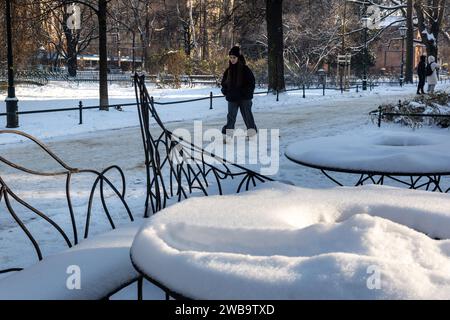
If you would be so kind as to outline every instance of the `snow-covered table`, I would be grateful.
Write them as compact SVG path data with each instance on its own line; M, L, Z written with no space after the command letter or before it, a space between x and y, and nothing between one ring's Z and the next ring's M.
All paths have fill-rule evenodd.
M167 208L150 218L137 234L131 247L131 258L134 265L145 277L176 297L187 297L195 299L450 299L450 195L383 186L337 187L332 189L314 190L276 183L267 183L255 190L235 195L192 198Z
M358 174L359 178L355 185L361 185L365 183L384 184L386 179L390 180L413 189L423 188L427 190L446 192L450 189L444 189L441 183L442 177L450 175L450 135L448 131L442 133L423 131L412 132L391 130L387 131L373 130L365 132L317 138L298 142L288 146L285 153L286 157L296 163L321 170L326 176L339 185L344 185L335 178L331 176L330 172L338 172Z

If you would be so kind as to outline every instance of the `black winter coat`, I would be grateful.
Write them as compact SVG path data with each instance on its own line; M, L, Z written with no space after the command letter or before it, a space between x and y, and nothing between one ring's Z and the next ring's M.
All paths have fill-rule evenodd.
M227 101L231 102L235 102L243 100L249 100L253 99L253 95L255 88L255 79L253 73L247 65L243 65L243 77L241 86L237 87L236 83L228 86L227 78L229 74L229 68L225 71L221 83L222 88L221 90L225 97Z
M427 76L426 71L426 63L421 61L421 63L420 61L417 67L417 73L419 77L424 78Z

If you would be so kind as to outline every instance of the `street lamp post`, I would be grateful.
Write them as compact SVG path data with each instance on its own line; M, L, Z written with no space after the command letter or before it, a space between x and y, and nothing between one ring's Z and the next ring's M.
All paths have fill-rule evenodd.
M404 76L403 78L404 72L404 41L406 36L407 28L408 27L402 26L399 29L401 37L402 37L402 41L401 58L401 68L399 82L401 87L403 84Z
M19 127L18 120L18 113L17 115L18 107L18 100L15 95L14 80L13 56L12 47L12 39L11 16L11 5L10 0L6 0L6 14L5 18L6 22L7 40L7 53L8 75L8 95L5 100L6 104L7 122L6 128L15 128Z
M364 70L363 73L362 90L367 90L367 59L368 52L367 43L367 34L369 19L366 15L361 20L362 24L364 28L364 49L363 66Z

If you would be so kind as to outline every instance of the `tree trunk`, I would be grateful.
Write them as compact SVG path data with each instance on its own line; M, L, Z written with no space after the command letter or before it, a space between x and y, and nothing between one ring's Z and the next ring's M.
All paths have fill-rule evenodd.
M108 95L108 79L107 50L107 0L98 0L98 12L99 34L99 67L100 89L100 110L109 111L108 104L109 106Z
M147 4L145 8L146 12L145 17L144 29L140 34L142 46L143 46L142 52L142 56L143 70L146 71L150 71L150 66L146 64L149 60L149 55L148 50L150 42L150 16L149 5Z
M438 46L437 41L438 37L439 37L440 26L437 22L433 21L431 24L431 32L434 37L436 40L434 41L429 41L429 45L427 49L428 53L428 55L431 55L435 57L437 63L438 51Z
M281 91L285 90L284 73L284 64L283 51L284 47L283 36L282 13L282 0L266 0L266 19L267 25L268 47L268 76L269 80L268 87L268 91Z
M190 26L185 22L183 22L183 32L184 50L186 56L190 57L191 53L191 43Z
M230 30L230 44L228 47L230 48L235 45L235 15L234 0L230 0L231 21Z
M206 60L209 58L208 45L208 40L207 19L207 14L206 5L205 1L201 1L201 11L202 21L201 25L202 41L202 60Z
M70 52L69 50L68 56L66 62L68 73L69 76L72 77L76 77L77 75L77 56L75 52Z
M132 33L132 73L134 74L136 72L136 68L135 64L136 56L135 50L136 42L136 35L134 31Z
M406 64L405 77L405 83L413 83L414 63L414 37L413 14L413 0L408 0L407 5L407 16L406 25L407 29L406 46L406 59L405 66Z
M197 48L197 41L196 37L194 21L193 14L193 0L189 0L189 20L190 32L190 36L192 40L193 45L193 49L196 50Z
M444 15L445 10L446 0L436 0L436 3L432 6L428 5L431 3L424 4L423 1L418 1L416 0L413 5L415 9L417 17L417 23L419 30L421 34L422 42L427 48L427 56L433 55L437 61L438 52L438 46L437 42Z
M170 18L171 14L167 5L167 4L166 0L164 0L164 14L166 19L165 20L166 25L165 28L165 48L166 50L170 50L171 46L171 27Z
M69 76L76 77L77 73L77 38L74 34L75 31L70 29L66 22L71 15L65 10L62 26L63 24L63 30L66 41L67 47L66 64Z

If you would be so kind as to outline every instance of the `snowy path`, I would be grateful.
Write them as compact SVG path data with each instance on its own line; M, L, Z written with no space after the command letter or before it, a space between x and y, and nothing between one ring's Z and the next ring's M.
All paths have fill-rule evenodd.
M274 102L273 107L260 110L255 104L255 118L259 128L280 129L280 170L276 178L283 179L289 178L298 185L312 187L332 186L326 179L319 179L319 185L311 184L312 180L322 176L315 170L301 167L291 162L284 157L284 151L287 145L298 140L330 135L363 127L376 127L370 121L368 112L375 109L382 103L393 102L413 96L405 93L394 96L383 96L376 92L370 95L358 98L339 99L338 103L332 100L316 101L299 100L297 104L286 104ZM143 157L140 131L138 127L131 127L122 129L106 130L54 138L44 139L53 151L69 164L76 167L101 169L112 164L116 164L126 171L129 182L139 178L139 174L143 173ZM48 163L38 157L44 154L36 154L34 149L30 149L26 143L0 145L0 151L9 158L25 165ZM226 115L224 109L222 115L205 118L203 122L203 128L222 128ZM171 131L178 128L193 129L193 120L184 121L167 122L167 126ZM243 122L239 114L236 128L244 128Z

